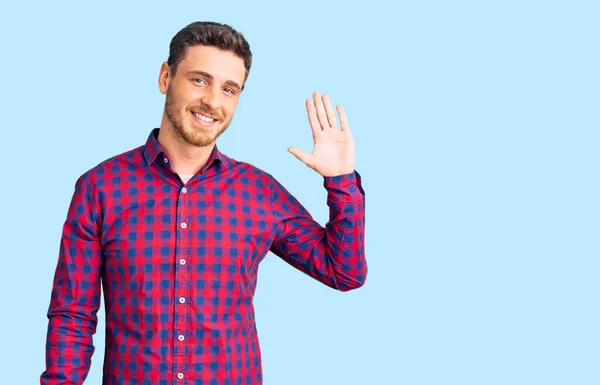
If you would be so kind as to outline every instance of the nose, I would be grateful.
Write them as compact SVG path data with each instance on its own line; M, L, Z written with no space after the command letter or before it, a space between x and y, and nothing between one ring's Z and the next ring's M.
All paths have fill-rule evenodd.
M218 110L220 107L220 92L218 87L211 86L205 88L205 92L201 99L202 103L212 110Z

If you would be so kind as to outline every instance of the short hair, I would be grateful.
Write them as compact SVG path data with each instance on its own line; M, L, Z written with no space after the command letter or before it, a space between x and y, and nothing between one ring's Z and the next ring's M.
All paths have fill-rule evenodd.
M194 22L186 26L177 33L171 40L169 55L167 62L171 70L173 75L175 75L178 65L185 57L187 48L199 45L210 46L218 48L226 51L230 51L243 60L246 72L245 71L244 85L248 77L252 61L252 55L249 44L241 33L237 31L228 25L215 22L202 21L204 22Z

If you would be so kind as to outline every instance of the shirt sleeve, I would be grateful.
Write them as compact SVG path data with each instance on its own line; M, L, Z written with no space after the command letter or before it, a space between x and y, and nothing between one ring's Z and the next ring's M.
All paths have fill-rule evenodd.
M276 233L270 251L280 257L288 263L328 286L341 291L348 291L362 286L366 280L367 270L364 243L365 213L365 195L358 172L324 178L324 186L327 191L327 204L329 208L329 220L324 228L315 221L309 213L276 179L272 178L271 195L273 211L276 219Z
M49 308L47 315L49 320L46 344L46 369L41 376L41 385L69 385L82 384L88 374L94 349L92 337L96 330L97 322L97 313L100 302L100 284L102 261L99 218L95 209L89 181L82 176L76 181L75 190L68 211L61 238L58 261L55 273Z

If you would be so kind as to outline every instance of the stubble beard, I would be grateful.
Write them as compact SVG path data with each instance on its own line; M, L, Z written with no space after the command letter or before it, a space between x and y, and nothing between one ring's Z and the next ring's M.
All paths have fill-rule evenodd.
M165 106L165 110L167 117L171 123L177 138L195 146L204 147L212 144L228 127L230 122L227 122L223 124L221 118L216 124L221 124L221 128L205 128L197 126L186 129L184 125L185 116L178 115L183 108L173 100L172 92L169 85L166 96ZM215 116L215 114L209 112L204 108L200 109L196 109L196 111L206 112L207 115ZM190 113L186 108L184 114ZM213 135L214 130L219 130L214 134Z

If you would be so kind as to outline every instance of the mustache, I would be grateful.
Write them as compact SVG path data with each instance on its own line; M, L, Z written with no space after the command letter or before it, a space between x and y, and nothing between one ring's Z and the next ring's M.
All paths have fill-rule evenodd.
M220 114L216 111L209 110L202 106L192 106L188 108L188 109L193 112L199 113L201 114L217 120L222 120L222 118Z

